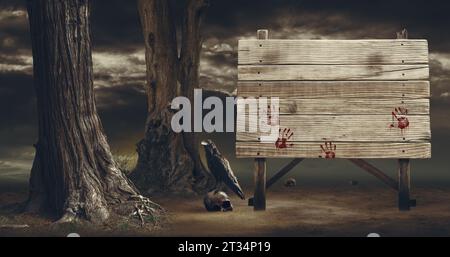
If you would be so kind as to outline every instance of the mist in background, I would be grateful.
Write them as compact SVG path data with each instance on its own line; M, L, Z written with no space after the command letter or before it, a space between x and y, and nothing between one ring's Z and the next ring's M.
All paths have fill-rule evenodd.
M450 9L450 1L334 1L254 0L238 1L212 0L203 27L204 40L200 71L200 87L231 92L235 91L237 79L237 43L239 39L255 38L257 28L269 29L269 38L286 39L377 39L395 38L395 32L408 28L410 38L423 38L429 40L431 85L432 160L412 160L412 186L450 187L450 77L450 20L448 16ZM92 0L91 20L92 24L94 74L97 106L112 149L115 155L136 158L135 144L143 137L146 113L144 45L135 1L115 0ZM0 191L25 190L34 155L33 145L37 138L36 100L32 80L32 58L25 1L1 0L0 5ZM363 184L377 184L381 183L345 160L313 160L304 161L290 173L300 185L334 186L347 185L349 180L356 180ZM212 138L228 159L244 187L252 185L253 159L236 159L234 152L235 133L203 133L200 138ZM391 176L396 177L396 160L375 160L371 161ZM275 159L268 162L269 175L289 159Z

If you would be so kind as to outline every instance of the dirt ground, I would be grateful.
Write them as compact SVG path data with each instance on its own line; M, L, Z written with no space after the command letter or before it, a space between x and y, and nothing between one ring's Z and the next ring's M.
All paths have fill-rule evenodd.
M446 189L414 188L413 196L417 201L417 206L408 212L399 212L396 206L396 192L384 187L374 187L352 186L336 188L299 187L293 188L281 188L268 192L267 211L256 212L244 201L232 196L234 211L222 213L209 213L204 210L201 197L156 197L152 199L165 207L169 211L167 223L161 228L154 230L137 229L126 224L120 224L114 229L84 225L74 225L52 226L52 221L47 218L21 214L12 214L2 210L0 217L0 236L65 236L69 233L76 232L83 236L242 236L365 236L370 233L377 233L383 236L450 236L450 188ZM4 206L25 199L27 194L21 193L1 193L0 198L0 205ZM21 225L28 224L27 228L14 228L4 227L12 224Z

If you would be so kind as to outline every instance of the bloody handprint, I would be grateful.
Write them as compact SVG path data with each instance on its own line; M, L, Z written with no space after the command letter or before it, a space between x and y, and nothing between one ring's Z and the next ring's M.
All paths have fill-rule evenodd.
M277 149L281 149L291 147L293 146L293 143L288 143L289 139L290 140L294 133L289 128L285 128L282 130L283 129L279 129L279 136L276 142L275 141L275 145Z
M392 113L392 122L390 126L392 128L396 127L402 129L400 130L406 129L409 125L409 121L407 117L405 116L408 114L408 110L406 108L402 107L396 107Z
M335 158L336 154L335 155L336 149L336 145L334 144L330 141L325 141L324 145L321 144L320 146L322 150L322 152L320 156L318 157L323 158L330 159Z

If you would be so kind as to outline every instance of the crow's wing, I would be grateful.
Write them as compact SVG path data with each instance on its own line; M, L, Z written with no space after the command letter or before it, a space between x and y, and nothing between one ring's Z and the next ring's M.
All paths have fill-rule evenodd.
M221 172L221 176L222 180L227 187L228 187L242 199L245 199L245 196L241 187L237 179L232 170L228 160L221 156L217 156L215 159L217 160L220 165L217 166L219 166L217 172Z

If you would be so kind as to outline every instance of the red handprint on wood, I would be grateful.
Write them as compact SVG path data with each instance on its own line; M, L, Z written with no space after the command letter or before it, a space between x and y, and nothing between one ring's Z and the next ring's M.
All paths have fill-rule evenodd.
M322 150L322 152L320 156L318 157L323 158L330 159L335 158L336 154L335 155L336 149L336 145L334 144L330 141L325 141L324 145L321 144L320 146Z
M275 145L277 149L281 149L291 147L295 144L287 142L290 140L294 133L289 128L285 128L282 130L283 129L279 129L279 136L276 142L275 141Z
M402 107L396 107L392 113L392 122L390 126L392 128L396 127L402 130L407 128L409 125L409 121L407 117L405 116L408 114L408 110L406 108Z

